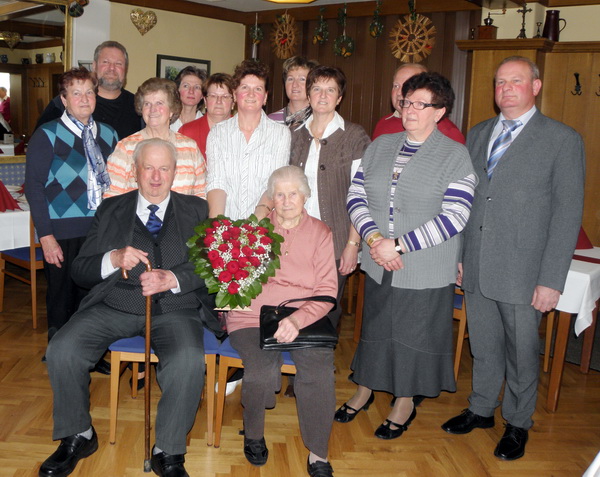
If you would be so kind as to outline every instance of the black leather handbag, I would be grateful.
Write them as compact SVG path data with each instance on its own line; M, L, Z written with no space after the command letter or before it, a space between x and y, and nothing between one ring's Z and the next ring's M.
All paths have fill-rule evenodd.
M314 296L310 297L285 300L276 306L266 305L262 305L260 313L260 349L271 349L279 351L288 351L301 348L322 347L334 348L338 341L337 333L328 316L323 317L312 324L299 330L299 334L293 342L285 343L278 342L274 335L278 328L278 322L289 316L299 308L287 306L286 305L293 302L302 302L311 301L326 302L334 304L333 311L337 304L336 299L330 296Z

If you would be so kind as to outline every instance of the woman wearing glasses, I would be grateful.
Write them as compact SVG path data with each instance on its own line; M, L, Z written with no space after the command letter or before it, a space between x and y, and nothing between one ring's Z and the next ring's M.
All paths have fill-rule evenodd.
M209 77L203 86L203 94L206 107L206 114L200 118L185 124L179 130L180 133L195 140L203 156L206 157L206 147L208 134L214 125L230 118L234 104L233 97L234 86L232 77L224 73L215 73Z
M335 421L350 422L361 409L367 409L374 399L374 390L393 394L397 398L388 417L375 432L375 436L384 439L393 439L402 435L416 416L413 395L435 397L443 390L455 392L452 356L452 313L454 292L460 248L460 234L468 220L477 180L466 148L437 131L437 123L450 112L455 97L448 80L437 73L422 73L407 80L402 87L403 98L400 103L405 132L379 136L366 151L349 191L347 207L353 224L370 250L363 252L361 268L367 273L362 334L352 365L357 391L336 413Z

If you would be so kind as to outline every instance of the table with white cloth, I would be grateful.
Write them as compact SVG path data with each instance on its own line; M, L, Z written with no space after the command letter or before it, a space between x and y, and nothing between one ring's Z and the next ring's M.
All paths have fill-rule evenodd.
M14 211L8 210L4 212L0 212L0 251L23 247L28 247L30 244L30 235L29 231L30 215L30 211Z
M558 324L546 406L548 410L552 412L556 411L559 397L568 338L571 328L571 317L576 315L574 329L577 336L584 332L584 339L582 355L581 369L584 373L589 371L589 360L593 343L598 310L598 301L600 297L600 264L573 259L567 277L564 290L556 307L559 312ZM575 250L575 255L600 259L600 246L592 249Z

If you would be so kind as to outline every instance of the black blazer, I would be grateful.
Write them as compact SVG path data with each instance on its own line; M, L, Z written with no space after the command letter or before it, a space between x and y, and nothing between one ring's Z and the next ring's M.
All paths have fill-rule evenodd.
M103 280L101 276L101 265L104 254L112 249L120 249L131 244L136 216L138 191L136 190L116 197L105 199L98 209L86 240L73 264L72 278L82 287L92 289L79 306L79 312L103 301L111 289L119 278L119 273L115 273ZM214 296L208 295L204 280L194 273L194 266L189 260L188 253L182 253L180 264L170 269L178 279L182 293L196 292L202 304L200 312L205 325L217 335L223 334L214 310ZM179 231L178 235L184 243L194 234L194 227L208 217L208 206L206 200L193 196L184 195L171 191L170 207L172 207L174 218Z

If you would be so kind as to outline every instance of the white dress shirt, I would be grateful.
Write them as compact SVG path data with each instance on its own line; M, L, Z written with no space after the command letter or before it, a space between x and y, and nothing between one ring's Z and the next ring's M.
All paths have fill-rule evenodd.
M273 171L289 163L291 136L289 127L273 122L261 111L261 119L248 142L239 127L237 115L216 125L211 129L207 139L207 192L216 189L224 190L227 195L224 215L234 220L246 218L252 214L266 188L268 179Z

